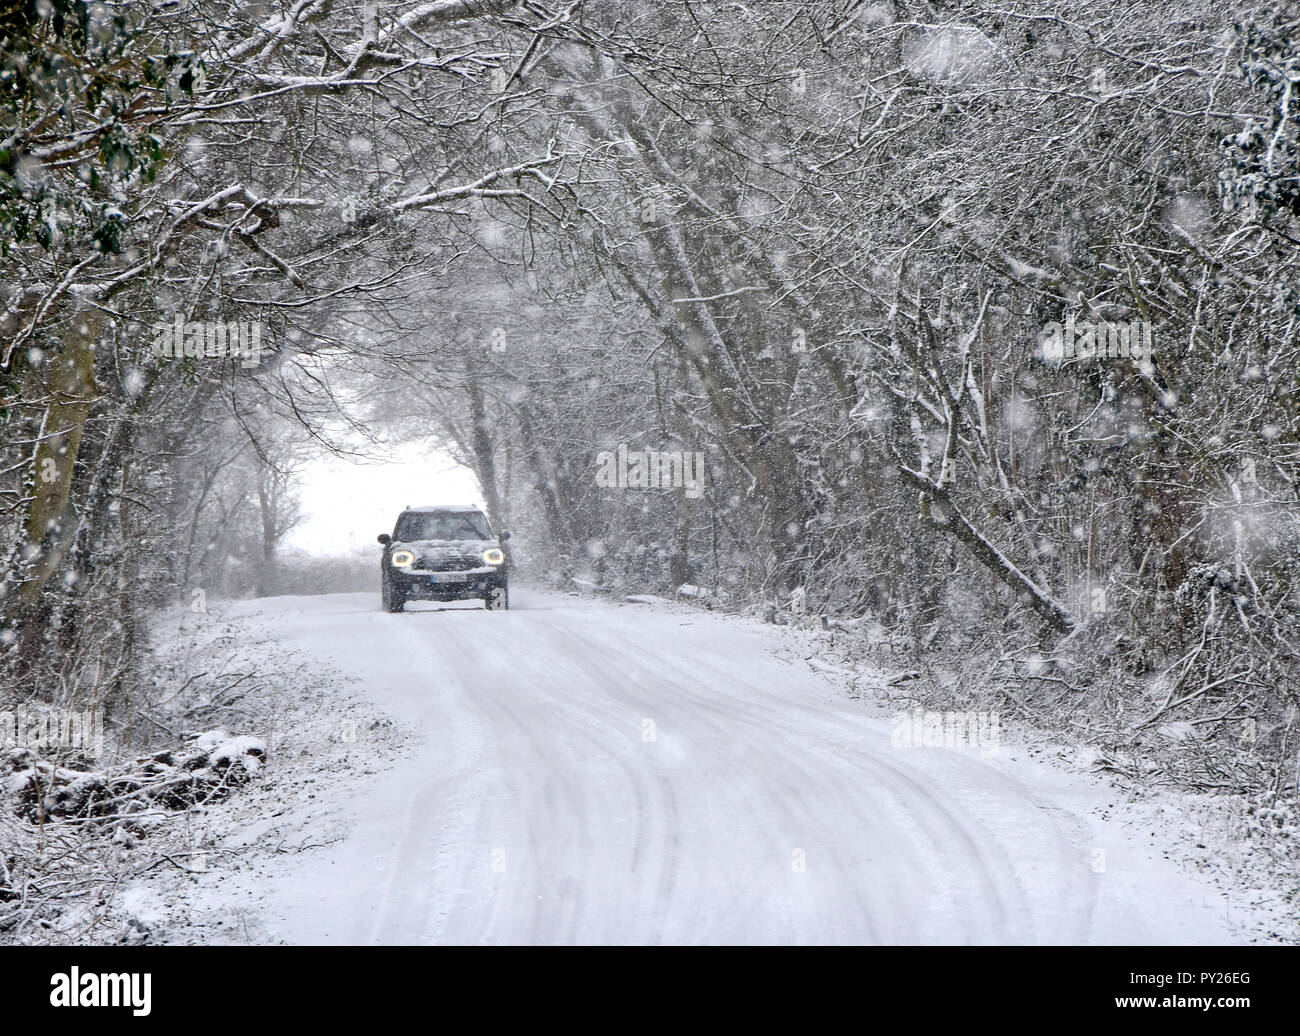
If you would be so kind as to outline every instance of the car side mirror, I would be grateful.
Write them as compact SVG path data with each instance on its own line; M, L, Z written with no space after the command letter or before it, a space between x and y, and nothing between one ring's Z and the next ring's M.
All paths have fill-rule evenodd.
M508 531L502 531L498 537L499 542L505 542L511 538L511 533Z
M381 534L377 537L377 540L380 544L387 545L391 543L391 536L385 533Z

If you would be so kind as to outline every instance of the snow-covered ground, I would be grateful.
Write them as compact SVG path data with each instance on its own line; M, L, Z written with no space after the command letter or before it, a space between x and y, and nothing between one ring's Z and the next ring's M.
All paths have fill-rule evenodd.
M225 618L247 621L266 643L303 653L355 680L353 692L415 736L397 761L357 782L326 781L299 821L293 844L320 846L169 881L170 913L185 915L203 941L373 944L858 943L1196 944L1250 942L1268 924L1250 891L1215 887L1123 818L1114 787L1084 773L1031 760L1026 751L895 747L888 713L849 698L834 673L817 671L789 650L792 631L650 599L618 603L517 589L509 612L488 613L478 605L409 604L406 614L382 614L375 594L265 599L232 604ZM128 893L162 919L161 893L137 888ZM363 757L368 726L349 728ZM236 933L220 919L244 918ZM263 837L253 828L235 840Z

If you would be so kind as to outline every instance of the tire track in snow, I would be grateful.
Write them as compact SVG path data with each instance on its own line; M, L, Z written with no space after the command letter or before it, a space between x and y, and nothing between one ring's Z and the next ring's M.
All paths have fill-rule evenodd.
M256 604L287 646L311 651L359 678L376 704L427 734L426 744L338 807L355 825L345 842L290 861L269 895L289 941L492 943L840 943L1162 941L1225 941L1221 922L1205 909L1185 918L1191 885L1177 885L1176 869L1133 853L1103 881L1085 867L1083 847L1094 827L1056 802L1079 789L1063 776L1035 786L1045 771L1018 763L999 766L957 750L894 748L886 721L872 717L817 675L776 658L767 632L738 619L536 596L523 591L516 610L497 613L457 609L382 615L366 594L261 601ZM641 740L644 719L657 723L654 742ZM806 871L791 865L794 849L806 850ZM493 869L493 849L505 849L504 870Z

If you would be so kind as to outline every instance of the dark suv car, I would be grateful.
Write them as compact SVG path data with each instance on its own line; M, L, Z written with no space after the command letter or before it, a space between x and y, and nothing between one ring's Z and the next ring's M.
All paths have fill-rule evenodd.
M508 581L509 559L502 545L511 535L505 531L494 537L484 512L473 506L444 505L407 508L399 515L392 535L380 534L377 540L385 546L381 563L382 602L386 612L401 612L408 600L444 601L482 599L489 610L503 610L509 608Z

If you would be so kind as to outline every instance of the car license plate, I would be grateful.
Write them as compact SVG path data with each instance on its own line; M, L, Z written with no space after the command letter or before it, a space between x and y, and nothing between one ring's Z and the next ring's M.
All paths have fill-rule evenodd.
M464 573L435 573L432 580L436 583L455 583L464 582L468 579Z

